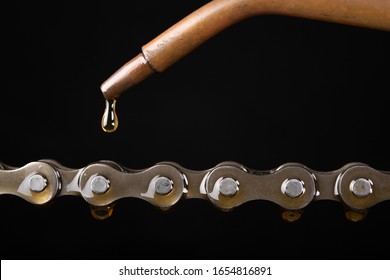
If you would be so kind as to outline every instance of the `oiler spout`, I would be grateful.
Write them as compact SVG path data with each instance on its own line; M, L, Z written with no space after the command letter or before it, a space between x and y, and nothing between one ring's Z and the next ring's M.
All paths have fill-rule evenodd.
M205 5L183 19L142 47L142 52L123 66L101 85L101 91L106 99L115 99L130 88L139 83L155 72L162 72L210 38L232 25L247 18L260 15L283 15L356 26L390 31L390 1L386 0L286 0L282 1L276 0L214 0Z

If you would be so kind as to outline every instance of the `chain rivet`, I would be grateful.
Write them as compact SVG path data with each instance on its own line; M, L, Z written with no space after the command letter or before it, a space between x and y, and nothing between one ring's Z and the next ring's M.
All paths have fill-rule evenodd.
M29 187L31 191L36 192L41 192L46 188L47 184L47 179L43 177L43 176L39 174L34 174L36 175L31 176L29 180Z
M304 182L300 180L296 179L287 179L282 183L281 188L282 193L286 195L291 198L296 198L300 196L304 193L305 189L304 186Z
M224 178L220 180L218 185L220 194L221 194L224 196L231 197L235 195L238 192L239 188L239 183L238 181L228 177L229 178Z
M154 188L156 192L157 193L161 195L166 195L170 193L172 191L173 187L173 181L168 178L163 176L159 176L154 182Z
M372 193L372 185L373 185L372 181L364 178L360 178L356 180L352 180L352 181L350 184L350 191L356 196L360 198L365 197Z
M110 186L110 181L103 176L99 175L98 175L92 179L90 185L92 192L96 194L103 194L107 192Z

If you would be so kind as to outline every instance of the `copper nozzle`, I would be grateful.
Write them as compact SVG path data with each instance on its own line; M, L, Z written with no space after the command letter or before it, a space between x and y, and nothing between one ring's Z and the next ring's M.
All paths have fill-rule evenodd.
M390 31L390 1L378 0L290 0L281 1L260 0L214 0L200 8L170 28L142 47L142 53L137 56L122 67L101 85L101 89L106 99L116 98L131 87L147 78L155 71L162 72L176 62L213 36L232 25L240 21L253 16L268 14L291 16L370 28Z

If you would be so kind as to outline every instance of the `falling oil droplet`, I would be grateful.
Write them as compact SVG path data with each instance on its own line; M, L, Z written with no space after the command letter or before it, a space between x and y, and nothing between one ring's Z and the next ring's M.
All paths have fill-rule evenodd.
M102 128L105 132L110 133L114 132L117 129L118 125L118 118L116 112L116 100L114 99L106 99L106 105L103 117L102 118L101 124Z

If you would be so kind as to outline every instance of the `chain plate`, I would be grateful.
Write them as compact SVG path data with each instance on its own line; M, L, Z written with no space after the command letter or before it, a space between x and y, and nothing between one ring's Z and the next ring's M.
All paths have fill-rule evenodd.
M312 170L301 164L289 163L268 171L251 170L236 162L223 162L212 168L198 171L187 169L174 162L161 162L147 169L133 170L111 161L100 161L79 169L73 169L62 166L59 162L45 159L17 168L0 163L0 194L16 195L33 204L42 205L61 196L80 196L90 205L93 216L99 220L111 216L115 202L124 198L136 198L144 200L159 208L166 210L184 199L201 199L210 201L213 205L222 210L231 210L249 201L258 200L272 201L283 209L282 216L286 221L295 221L300 217L304 208L315 200L331 200L339 202L345 206L347 219L354 221L363 219L368 209L379 203L390 199L390 172L376 170L362 163L350 163L337 170L325 172Z

